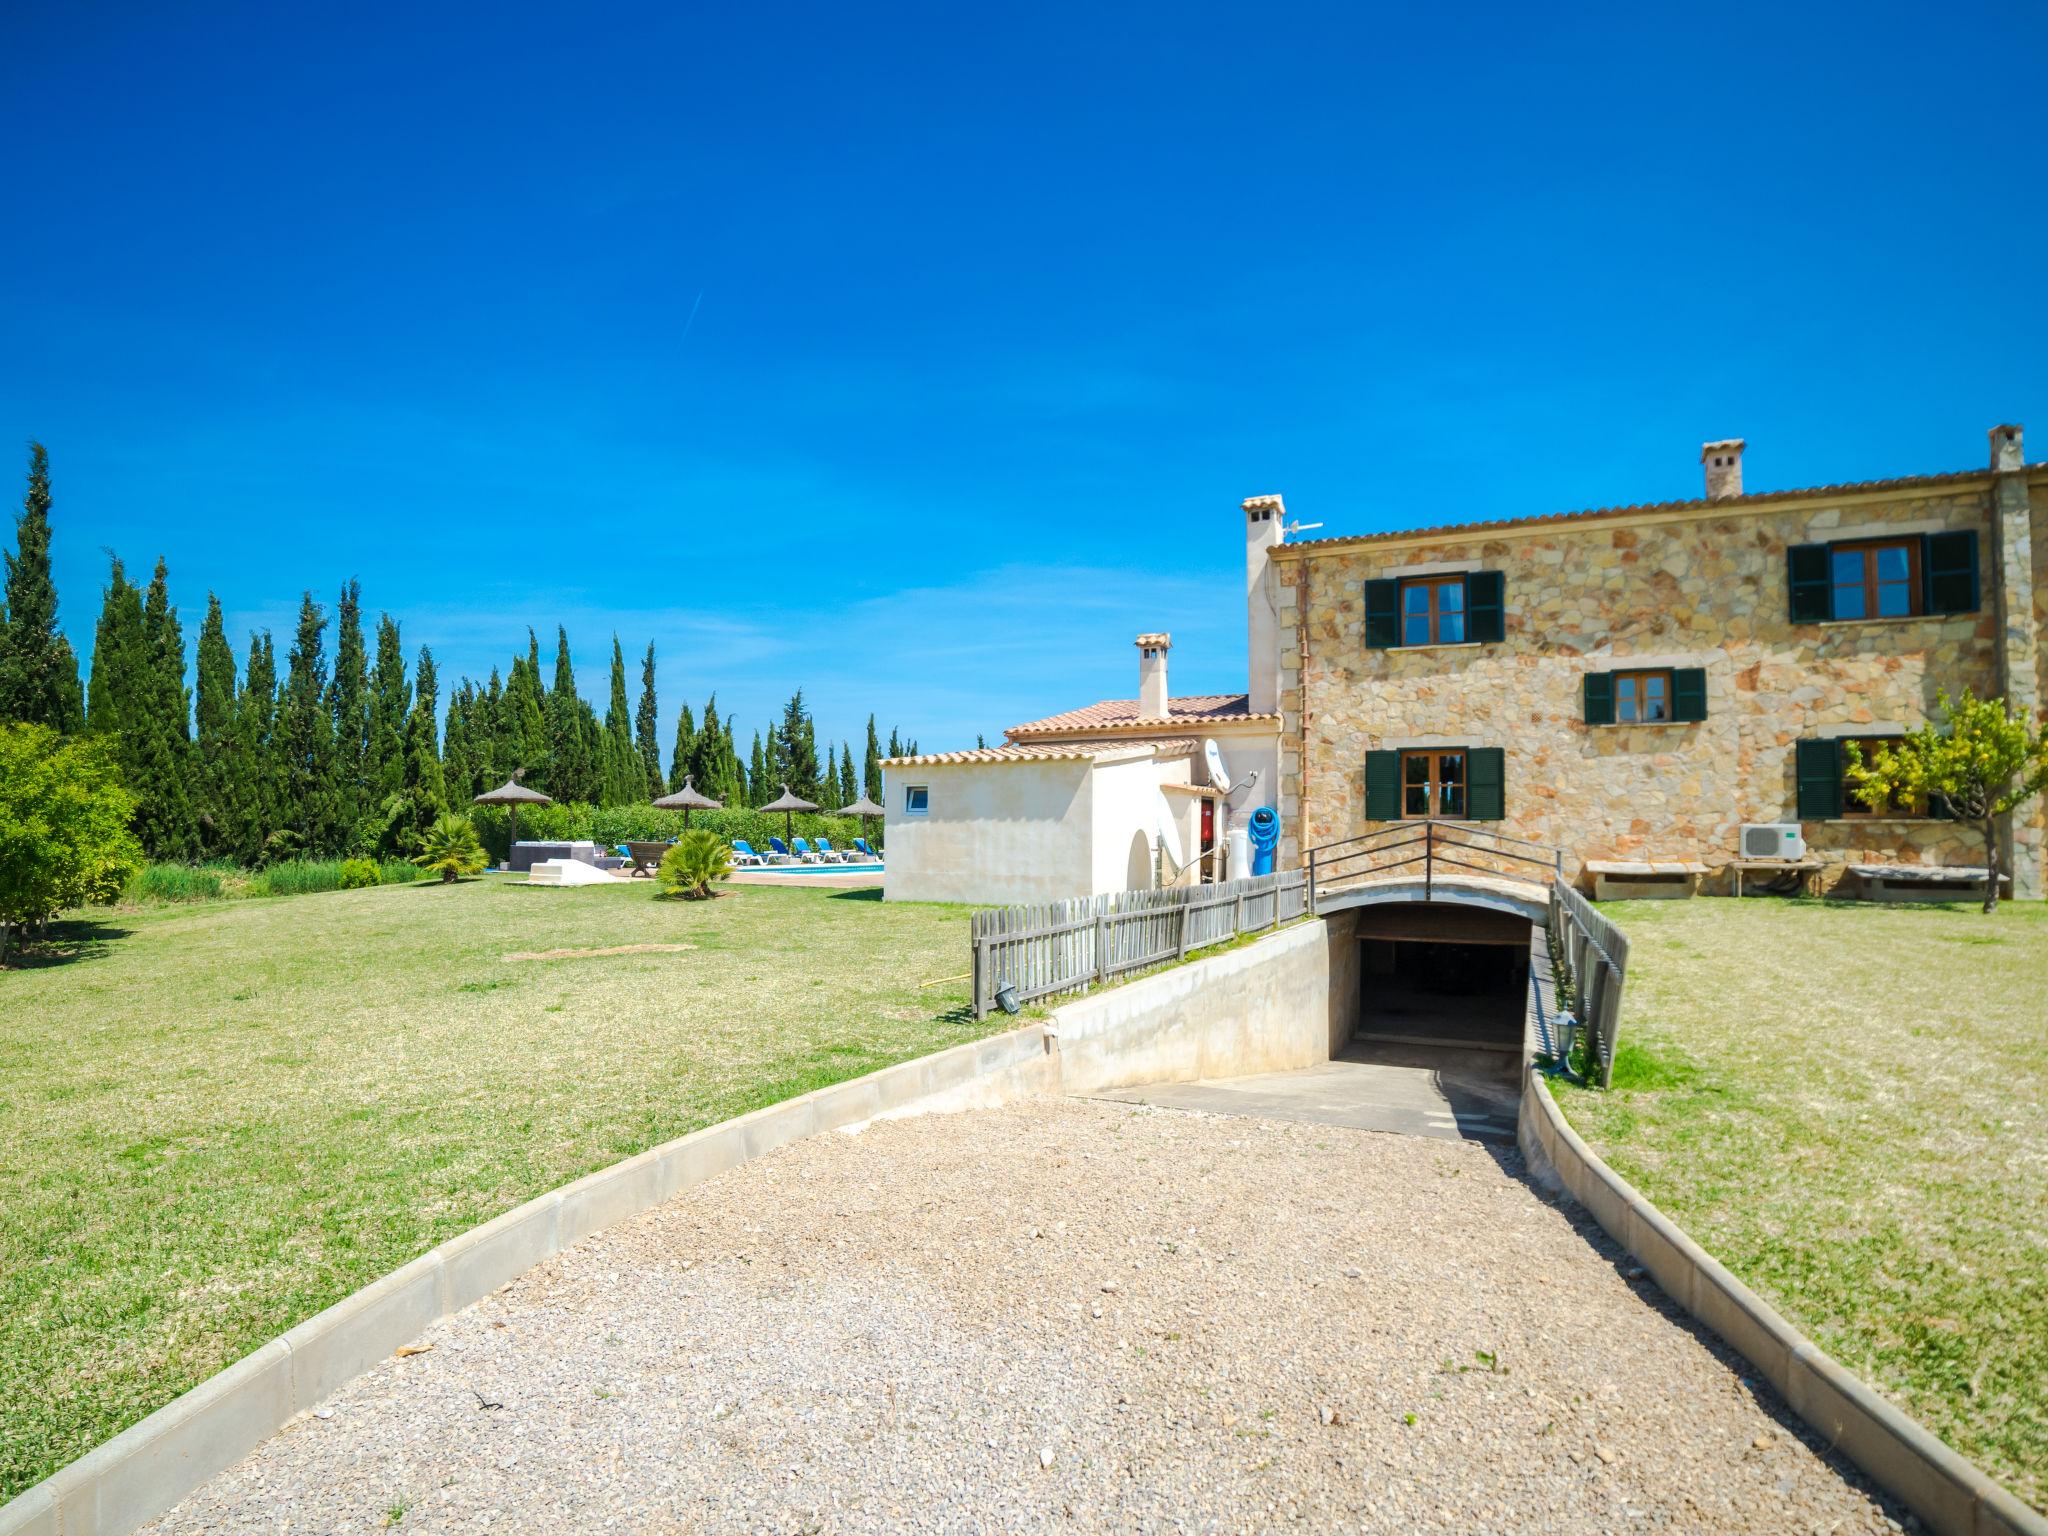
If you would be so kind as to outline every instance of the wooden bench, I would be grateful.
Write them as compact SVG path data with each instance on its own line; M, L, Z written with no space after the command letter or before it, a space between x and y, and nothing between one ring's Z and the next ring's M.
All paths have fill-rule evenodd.
M1799 888L1810 894L1818 895L1818 879L1823 866L1816 860L1751 859L1734 859L1726 866L1733 874L1734 894L1738 899L1744 894L1745 876L1795 877Z
M1690 861L1630 861L1586 860L1582 866L1592 882L1594 899L1601 901L1619 899L1685 899L1695 896L1704 865Z

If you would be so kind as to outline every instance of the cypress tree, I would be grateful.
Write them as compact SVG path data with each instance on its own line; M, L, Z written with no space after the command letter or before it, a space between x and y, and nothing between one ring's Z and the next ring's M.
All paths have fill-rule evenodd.
M649 798L660 798L666 791L666 782L662 773L658 736L658 702L656 690L655 646L651 639L647 645L641 670L642 686L636 718L636 743Z
M890 758L895 758L904 755L897 730L892 728L889 739L886 755Z
M237 858L251 865L262 859L267 837L279 824L274 733L277 705L274 647L268 631L251 636L243 684L236 701L233 722L235 767L232 775L242 794L228 839Z
M750 803L750 791L746 766L739 757L731 718L727 717L721 733L722 739L721 767L723 779L721 793L717 796L733 806L744 806Z
M6 556L5 596L0 601L0 721L15 720L44 725L66 735L83 726L77 662L57 624L57 595L51 571L49 510L51 505L47 452L41 443L31 441L27 488L16 530L15 551Z
M768 776L768 767L761 734L758 730L753 739L748 787L744 800L750 807L764 803L773 796L767 794L764 787Z
M864 793L875 803L882 803L882 789L881 754L874 715L870 714L867 724L866 744L862 769Z
M198 786L198 819L204 851L211 855L237 855L237 832L243 820L242 805L246 791L240 780L245 765L237 748L235 725L237 711L235 658L226 637L221 606L216 595L209 592L207 612L199 638L197 654L196 743L195 775Z
M309 591L304 593L273 735L277 804L276 823L265 843L266 856L284 856L296 852L324 855L335 851L339 839L337 808L333 800L332 717L326 706L326 668L323 639L327 621Z
M489 720L488 751L484 758L488 765L485 788L493 788L509 779L519 766L511 734L507 727L507 692L495 665L490 675L487 689L480 700Z
M411 848L449 804L440 755L437 673L429 648L421 647L415 669L414 700L407 727L404 794L409 820L405 830L411 833L410 839L401 832L401 846Z
M635 802L643 798L646 784L645 766L635 742L633 717L630 710L622 648L615 632L610 674L610 689L601 748L601 804L618 805Z
M671 790L678 789L688 780L694 780L697 788L716 799L717 791L709 787L709 781L701 776L697 728L690 705L685 700L679 708L668 776L668 786ZM707 714L707 731L715 719L715 693Z
M851 754L850 744L842 741L837 790L838 798L836 804L841 806L853 803L860 795Z
M191 703L185 680L186 660L177 613L169 599L166 562L158 558L144 606L146 662L139 681L137 718L132 728L135 773L130 787L137 799L136 833L152 858L187 859L199 852L198 820L192 794L190 721Z
M442 748L442 769L446 796L451 807L467 805L478 792L475 781L474 745L471 722L476 689L466 676L451 693L445 720Z
M824 793L813 723L803 701L802 692L799 688L785 706L782 722L774 734L780 753L780 762L774 765L779 771L775 776L801 798L818 803Z
M529 655L514 659L500 714L505 779L524 772L533 788L551 788L545 782L549 756L548 727L545 712L545 695L540 683L537 641L529 630Z
M583 717L588 708L577 693L565 627L558 626L558 646L553 684L546 700L548 742L546 789L557 801L589 803L596 799L590 747L594 729L586 733Z
M367 823L376 805L370 771L372 696L362 627L359 580L352 578L341 587L336 614L337 650L328 701L333 720L333 789L336 813L348 846L352 848L367 842Z
M121 735L115 754L122 767L124 782L131 782L132 764L125 758L127 730L137 714L141 674L146 654L141 593L126 579L122 562L116 557L111 560L110 576L96 630L88 696L87 729L96 733Z
M370 679L366 735L364 751L365 810L382 816L385 803L404 789L407 722L411 711L411 689L406 673L400 626L389 614L380 615L375 666Z

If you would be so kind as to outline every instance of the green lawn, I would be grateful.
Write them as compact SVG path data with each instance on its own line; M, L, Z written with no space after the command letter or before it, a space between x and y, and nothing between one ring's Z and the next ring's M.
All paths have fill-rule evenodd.
M1564 1092L1565 1114L1610 1163L1821 1346L2038 1508L2048 1502L2048 907L2005 905L1991 918L1973 908L1708 900L1608 904L1631 939L1631 965L1614 1090Z
M657 902L650 884L548 891L495 879L113 913L62 930L72 956L0 973L0 1502L290 1326L452 1235L564 1182L700 1125L1003 1027L967 1017L965 981L918 987L968 969L966 909L880 904L877 893L737 887L714 903ZM506 959L512 953L682 943L683 951L549 959Z

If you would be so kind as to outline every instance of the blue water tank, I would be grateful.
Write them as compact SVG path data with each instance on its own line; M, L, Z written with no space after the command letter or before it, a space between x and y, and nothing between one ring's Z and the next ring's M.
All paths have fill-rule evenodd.
M1261 806L1252 812L1249 823L1249 838L1252 848L1251 873L1255 876L1273 874L1275 853L1280 837L1280 823L1278 815L1271 807Z

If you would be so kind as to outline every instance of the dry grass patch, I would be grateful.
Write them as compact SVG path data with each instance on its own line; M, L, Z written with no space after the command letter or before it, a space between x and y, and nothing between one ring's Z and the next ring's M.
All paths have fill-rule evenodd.
M965 984L919 989L918 980L958 969L968 941L965 909L880 904L874 892L748 888L707 903L660 902L647 882L531 896L498 880L137 911L70 925L41 962L0 974L0 1501L32 1483L298 1321L451 1236L564 1182L691 1129L1006 1026L967 1017ZM508 951L563 960L507 966Z
M1632 940L1632 969L1614 1091L1563 1093L1565 1113L1607 1160L1825 1349L2037 1507L2048 1502L2048 907L2006 904L1990 918L1968 905L1883 907L1790 900L1609 903Z

